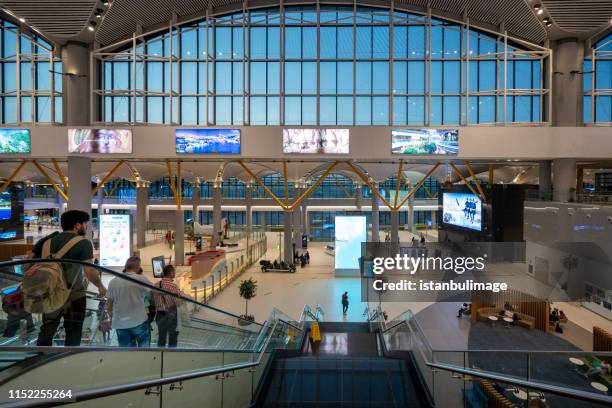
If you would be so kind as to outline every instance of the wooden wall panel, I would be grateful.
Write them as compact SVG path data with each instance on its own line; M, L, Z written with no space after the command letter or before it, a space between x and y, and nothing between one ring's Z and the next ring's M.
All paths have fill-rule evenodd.
M514 290L494 293L490 292L472 292L472 323L476 323L477 309L487 307L494 307L500 310L505 309L511 309L526 314L535 318L535 327L545 332L549 331L549 319L550 309L549 302L538 299L530 295Z
M594 325L593 330L593 351L599 351L612 352L612 334L601 328Z
M10 261L13 257L25 255L32 249L33 245L31 244L7 244L9 243L0 245L0 261Z

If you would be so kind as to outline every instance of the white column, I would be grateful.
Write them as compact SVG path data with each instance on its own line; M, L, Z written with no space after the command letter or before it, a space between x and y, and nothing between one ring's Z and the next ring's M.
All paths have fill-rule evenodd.
M68 157L69 200L68 207L69 210L79 210L87 212L91 215L92 200L92 196L91 192L92 188L91 159L86 157Z
M252 230L252 205L253 201L252 194L253 189L251 184L248 184L245 189L245 199L246 211L245 218L247 231L249 234Z
M380 227L379 222L379 200L375 193L372 190L371 205L371 242L380 242L380 236L379 231Z
M552 122L553 126L567 126L574 127L583 125L583 83L584 75L580 74L583 70L584 54L584 43L574 38L567 38L553 42L551 46L553 53L553 62L552 107Z
M192 186L192 218L194 222L200 222L199 212L199 208L201 201L200 194L201 190L200 189L200 185L199 181L196 181Z
M137 242L137 248L142 248L146 246L146 230L147 214L149 198L149 194L148 183L142 182L137 182L136 193L136 221L135 219Z
M211 242L212 248L215 248L220 242L219 238L219 234L221 231L221 200L222 196L221 183L215 182L213 189L213 236Z
M90 99L90 57L88 45L76 42L69 42L61 48L61 56L64 74L62 77L64 124L70 126L87 126L91 124L89 103Z
M102 186L98 191L96 196L97 204L98 218L102 213L103 215L104 199L104 186Z
M414 198L411 198L408 202L407 226L407 229L411 232L415 232L414 229Z
M394 210L390 211L390 228L391 232L390 239L391 237L391 242L396 243L400 242L399 241L399 211L392 211Z
M361 184L356 184L355 187L355 205L358 210L361 210L363 196L362 193L362 188Z
M292 235L292 227L293 211L284 211L284 223L283 246L283 258L286 263L293 263L293 251L292 247L293 242Z
M552 188L552 162L549 160L543 160L539 162L538 170L539 168L539 193L540 199L545 199L551 196Z
M182 209L177 209L175 212L175 265L184 265L184 213Z
M555 159L553 167L553 200L556 201L566 202L575 199L575 190L577 177L576 160L571 158L565 158L563 159Z

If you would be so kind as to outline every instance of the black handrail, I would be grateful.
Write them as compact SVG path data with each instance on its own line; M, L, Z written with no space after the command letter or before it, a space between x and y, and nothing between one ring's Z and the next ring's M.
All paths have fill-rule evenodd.
M75 260L61 259L25 259L21 260L0 262L0 268L5 267L11 267L17 265L43 263L47 263L49 262L74 264L92 268L132 282L142 286L147 287L153 290L167 294L193 304L206 308L237 319L242 319L241 317L220 309L199 302L189 297L182 295L178 295L165 289L156 286L152 284L148 284L124 274L126 273L117 272L99 265L93 264L87 262ZM21 275L5 271L2 273L21 277ZM252 323L259 326L263 325L254 321Z

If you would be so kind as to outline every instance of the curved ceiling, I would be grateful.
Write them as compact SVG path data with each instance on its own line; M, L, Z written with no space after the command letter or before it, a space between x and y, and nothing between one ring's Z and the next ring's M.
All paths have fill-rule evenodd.
M213 15L241 10L246 0L114 0L109 2L110 6L106 8L101 0L0 0L0 7L17 18L25 18L25 25L35 28L50 40L62 43L68 41L97 42L105 46L129 37L136 31L148 32L165 26L171 21L180 22L204 16L207 10ZM394 0L395 8L425 13L429 4L433 15L458 20L468 17L472 25L496 31L502 27L514 36L538 44L547 39L557 39L570 36L588 37L601 31L609 26L612 15L612 2L608 0ZM247 2L250 8L279 5L279 0L251 0ZM388 6L391 1L381 0L363 0L358 5ZM532 7L537 3L542 3L546 13L538 17ZM95 36L85 28L92 19L98 22ZM545 16L550 16L554 24L550 29L545 28L540 19ZM101 20L93 17L97 8L104 11ZM338 0L332 3L352 5L354 1ZM299 4L298 0L285 0L284 5Z

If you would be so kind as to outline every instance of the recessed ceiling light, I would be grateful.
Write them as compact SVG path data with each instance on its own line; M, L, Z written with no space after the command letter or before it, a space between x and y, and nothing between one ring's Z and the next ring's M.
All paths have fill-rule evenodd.
M21 23L25 23L26 21L26 19L21 17L18 19Z
M95 14L94 14L97 19L98 17L98 19L102 17L103 10L101 9L96 9L96 10Z
M87 28L88 30L93 32L95 29L96 23L92 21L93 22L90 22Z

